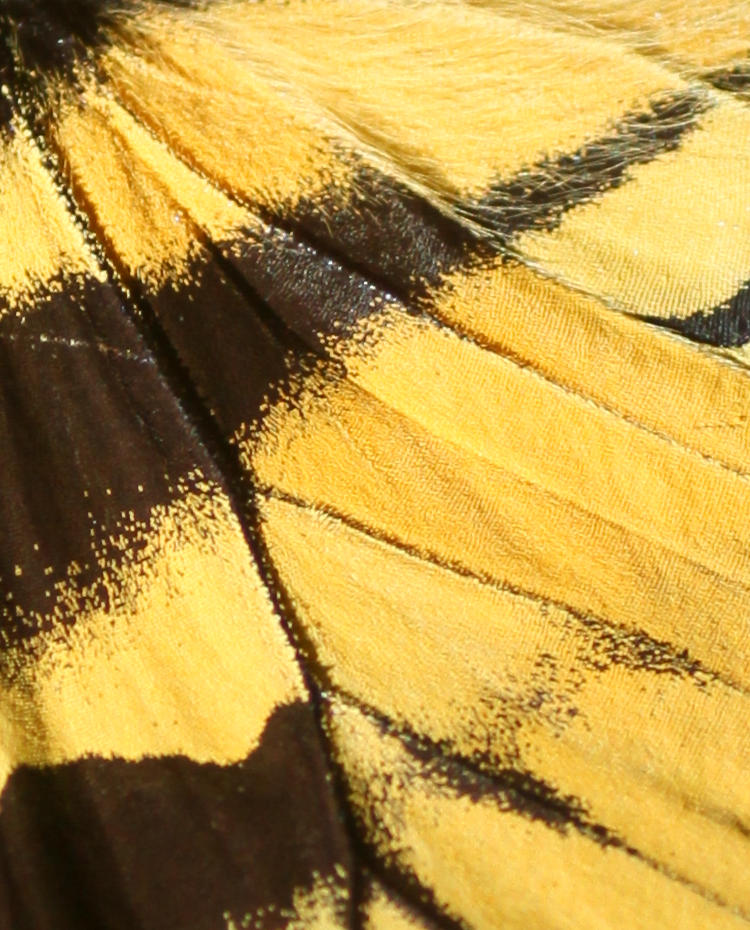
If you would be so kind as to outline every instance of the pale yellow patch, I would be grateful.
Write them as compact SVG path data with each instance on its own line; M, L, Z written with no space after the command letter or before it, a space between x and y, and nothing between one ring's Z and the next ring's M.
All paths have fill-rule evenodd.
M498 394L500 382L482 382L483 367L452 372L447 359L419 357L419 345L405 343L397 372L404 373L399 404L409 404L409 417L349 382L312 378L293 410L278 404L256 436L241 430L237 436L245 466L265 485L313 506L339 513L427 555L467 569L482 578L518 588L688 649L693 657L736 684L749 683L746 659L749 593L746 584L732 579L748 570L740 539L748 538L741 512L729 514L724 497L713 496L712 488L732 487L729 498L742 502L747 482L666 444L649 468L638 452L647 438L614 419L599 448L591 440L603 422L595 407L575 411L551 392L536 397L530 374L519 369L509 380L510 394ZM701 551L709 553L712 538L706 524L721 535L732 521L740 536L726 539L733 558L725 564L727 575L701 564ZM608 469L612 470L612 496L605 517L593 511ZM674 523L654 507L661 498L675 501ZM684 534L680 550L659 541L663 532ZM570 487L561 495L557 466L571 475ZM644 523L642 532L619 520L631 513ZM495 464L476 443L489 447L506 465ZM635 512L626 492L641 498L643 511ZM498 435L509 436L510 452L498 448ZM538 484L526 477L531 469L544 469ZM585 498L587 475L592 474L591 504ZM484 418L488 424L471 437L472 426ZM712 550L711 562L721 567L721 550ZM425 386L439 383L434 399ZM680 455L685 473L671 463ZM436 431L423 426L432 417ZM654 498L647 491L653 474ZM624 483L620 491L614 481L620 475ZM654 527L644 525L651 515Z
M745 515L750 511L750 481L646 430L561 388L511 359L488 352L443 329L395 310L366 321L345 359L349 376L373 395L443 441L461 447L553 495L671 553L746 586L750 600L750 529ZM356 347L360 342L368 346L364 352Z
M544 155L574 149L627 110L644 105L649 94L683 86L679 79L662 68L611 44L572 35L561 41L560 35L515 16L499 16L452 2L411 3L353 0L297 0L289 4L251 4L231 2L211 8L206 29L220 31L240 49L249 67L269 76L302 110L331 119L361 144L389 159L408 176L418 177L439 192L483 193L489 183Z
M348 890L340 882L347 875L341 866L337 866L337 875L322 876L316 873L311 886L297 888L294 893L291 908L279 908L273 903L241 918L230 914L225 915L226 923L226 930L262 930L269 925L277 926L279 919L285 920L285 930L344 930L350 926L346 916L346 906L348 898Z
M288 930L325 930L338 927L343 928L349 925L342 911L342 905L346 900L346 896L341 888L332 880L327 881L321 876L310 889L301 889L295 892L293 899L293 908L295 913L288 925Z
M572 31L603 35L625 46L634 47L667 61L675 68L695 70L711 69L746 59L750 23L750 5L744 0L594 0L525 0L522 5L509 0L468 0L471 4L519 16L565 32Z
M334 686L413 731L448 745L468 759L479 753L497 771L520 763L566 795L578 796L593 815L643 851L750 913L750 897L742 868L750 856L750 841L727 822L730 816L750 824L750 739L747 734L748 698L703 674L664 672L670 660L654 656L652 668L638 656L648 654L647 644L628 642L620 630L589 625L560 608L481 583L413 557L318 513L271 498L263 503L264 535L316 655ZM680 837L664 830L664 823L681 823Z
M369 896L364 909L364 930L428 930L429 925L418 917L415 913L407 911L405 907L395 901L382 884L374 880L369 887Z
M83 104L62 105L55 131L56 140L72 173L79 196L83 196L99 232L105 237L127 275L138 278L154 291L168 282L177 287L188 280L190 261L201 252L201 235L218 240L229 237L248 222L246 213L178 159L116 103L92 86L88 88Z
M155 508L136 557L125 554L121 566L104 563L100 585L107 591L111 609L81 609L78 602L92 595L71 585L61 587L51 630L38 636L31 656L19 650L4 653L5 680L0 687L0 778L3 782L17 766L57 764L89 755L130 759L179 754L201 762L231 763L245 758L258 743L268 717L276 707L303 697L304 691L292 651L279 626L257 572L249 557L239 526L225 498L214 490L211 496L191 494L169 506ZM62 623L74 616L73 626Z
M724 349L726 348L714 350L719 354L738 363L741 368L746 372L750 369L750 342L740 347Z
M643 315L683 318L697 311L710 309L733 297L750 273L750 109L729 100L708 113L697 130L686 135L676 151L663 154L652 162L629 168L630 181L593 202L568 211L559 229L551 233L529 232L518 239L519 252L544 270L622 309Z
M83 239L72 219L65 201L55 188L42 163L39 151L31 140L21 132L10 138L4 138L0 143L0 229L0 298L7 304L0 312L25 308L40 291L61 286L60 281L52 282L57 278L85 275L101 280L101 275L84 245Z
M646 428L748 475L750 471L750 380L745 372L683 338L604 307L601 303L538 275L523 265L501 262L481 269L452 273L432 295L435 314L451 325L489 345L491 349L539 372L543 377Z
M318 121L248 60L248 54L262 42L262 35L222 35L213 20L200 29L200 15L191 10L189 20L167 14L140 17L133 41L136 50L116 46L102 58L101 68L109 75L118 98L185 161L239 199L265 205L293 204L301 197L313 197L330 187L344 185L350 170L334 155ZM233 42L246 39L241 53L235 53ZM263 6L264 14L271 16L271 7Z
M698 889L676 880L621 849L601 846L571 828L563 833L499 806L489 797L476 801L440 783L438 774L417 764L396 737L387 735L360 712L338 701L331 710L331 728L339 759L349 779L350 797L367 837L385 859L411 869L449 915L481 930L528 930L651 930L655 927L679 927L683 930L744 927L744 919L702 896Z

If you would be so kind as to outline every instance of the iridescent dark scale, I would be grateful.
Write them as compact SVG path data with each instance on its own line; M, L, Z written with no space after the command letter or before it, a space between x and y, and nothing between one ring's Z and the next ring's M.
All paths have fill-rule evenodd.
M107 27L113 21L113 9L123 10L128 4L117 4L110 0L0 0L0 83L2 90L0 97L0 127L12 128L16 100L24 96L35 96L35 91L45 80L54 75L72 79L76 63L87 57L99 46L107 42Z
M107 41L107 26L111 24L115 7L122 11L123 5L114 3L110 0L70 0L38 2L31 0L0 0L0 79L5 87L4 94L13 99L53 75L72 78L76 63ZM0 118L9 119L11 109L6 101L4 114L0 112Z
M129 15L133 16L138 12L139 0L34 0L0 0L0 82L4 87L0 100L0 126L10 123L13 108L11 102L21 94L31 91L46 79L54 75L73 82L77 63L91 56L111 41L111 30L117 20ZM182 6L192 5L192 0L158 0L151 5Z
M39 2L32 0L4 0L0 6L2 21L3 45L17 47L18 58L29 72L43 74L64 71L70 68L77 57L103 40L103 28L111 18L112 11L116 6L122 9L122 4L115 4L109 0L71 0Z

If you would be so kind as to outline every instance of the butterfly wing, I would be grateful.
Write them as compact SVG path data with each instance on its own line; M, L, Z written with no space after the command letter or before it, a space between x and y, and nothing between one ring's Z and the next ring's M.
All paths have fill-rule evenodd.
M58 21L6 8L0 340L4 358L3 693L5 912L9 927L373 927L741 927L748 919L747 617L750 594L746 340L748 109L716 75L742 73L732 38L747 6L712 12L702 46L674 24L600 6L571 20L554 4L316 2L143 6L123 11L86 3Z

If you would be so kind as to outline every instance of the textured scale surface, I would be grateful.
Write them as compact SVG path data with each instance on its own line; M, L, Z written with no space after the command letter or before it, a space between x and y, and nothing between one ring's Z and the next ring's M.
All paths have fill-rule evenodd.
M728 0L532 0L331 0L163 2L152 0L0 0L0 928L11 930L509 930L742 930L750 910L750 4Z

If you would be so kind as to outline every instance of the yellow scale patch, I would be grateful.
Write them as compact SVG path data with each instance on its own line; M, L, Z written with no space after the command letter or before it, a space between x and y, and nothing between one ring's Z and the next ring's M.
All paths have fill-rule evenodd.
M746 196L750 186L750 109L729 99L704 116L698 129L684 137L678 150L628 170L632 180L595 201L568 211L559 229L550 233L528 232L517 241L520 254L547 272L621 308L641 315L684 318L697 311L710 309L731 298L750 275L750 205Z
M678 443L743 475L750 475L750 380L743 370L710 357L706 349L665 331L609 310L600 302L544 278L524 266L499 261L478 270L450 274L430 296L430 307L441 320L487 345L493 351L527 366L561 387L663 437Z
M40 155L34 143L21 132L0 142L0 221L4 233L0 237L0 297L18 312L23 308L25 312L32 307L34 296L48 287L62 288L62 278L83 275L101 280L102 276L93 259L83 250L81 240L63 198L56 190L42 164ZM9 312L5 306L0 314Z
M246 51L238 52L238 36L227 17L211 19L206 32L168 13L141 19L132 38L134 49L115 47L103 57L102 68L110 79L113 91L142 123L156 132L186 162L240 199L254 202L292 205L303 193L312 196L348 180L348 170L333 156L316 120L301 113L263 70L250 66ZM254 36L244 49L252 49L262 38ZM222 40L221 21L228 33Z
M336 878L317 876L311 887L301 887L295 890L291 907L279 908L272 902L253 913L246 914L240 917L225 913L226 930L262 930L269 926L276 926L279 918L283 919L286 930L347 930L349 924L344 916L348 899L348 890L335 884ZM340 865L334 870L338 879L344 879L347 875Z
M20 765L55 765L90 755L128 759L179 754L201 762L232 763L243 759L257 746L269 715L278 707L304 697L305 693L292 651L279 626L259 576L250 559L239 525L225 498L207 483L203 494L189 494L174 503L153 509L149 525L126 542L138 553L136 558L124 553L121 562L105 566L98 586L107 590L110 610L73 607L92 595L71 582L60 587L51 629L34 639L32 653L20 648L3 653L4 681L0 681L0 784ZM75 614L75 626L64 624Z
M744 585L750 585L746 512L750 504L750 484L736 475L568 393L508 359L492 355L450 333L397 312L385 313L365 325L367 351L347 358L347 370L352 380L444 442L454 444L575 506L702 567ZM724 502L719 513L714 510L715 499ZM686 513L684 501L692 501Z
M737 685L748 686L744 623L750 599L747 514L750 490L746 479L584 400L515 364L431 326L391 312L386 327L369 324L366 354L345 356L352 382L312 381L297 410L274 409L260 435L237 434L246 464L267 485L302 501L343 514L438 559L464 567L484 578L510 583L544 597L674 643Z
M394 735L386 735L362 713L338 700L332 705L330 723L339 761L348 774L351 799L367 838L385 859L413 871L445 910L478 930L528 930L600 930L604 927L644 930L676 926L684 930L746 927L745 920L704 897L698 890L677 882L625 851L612 847L601 848L575 831L560 832L501 807L491 798L475 800L443 784L438 771L423 769Z
M132 49L114 47L101 62L119 98L188 161L242 201L293 205L300 196L334 192L352 180L353 161L331 149L331 139L412 187L438 199L482 195L490 183L545 155L573 150L626 111L646 107L651 94L685 88L681 79L654 62L585 36L568 36L564 44L555 30L516 17L470 10L460 3L399 4L397 16L391 3L344 0L314 0L284 4L246 4L232 0L192 14L189 27L175 11L151 12L129 27ZM503 92L498 94L498 74L503 76ZM533 105L535 120L526 118ZM447 68L446 49L452 49Z
M231 4L226 13L239 46L300 93L374 147L434 181L466 195L483 193L497 175L516 171L536 155L570 150L652 92L681 88L679 79L649 61L578 36L562 44L557 34L513 18L471 11L457 3L401 4L395 16L392 3L355 0L315 0L287 5ZM528 119L528 107L533 105L534 119ZM502 75L502 93L498 92L498 75Z
M428 924L414 914L409 912L399 903L395 901L384 886L376 881L371 881L369 887L369 896L364 911L364 930L428 930Z
M489 8L525 18L552 28L597 35L617 43L631 46L662 60L667 59L675 69L699 71L741 63L747 56L749 15L747 3L735 0L603 0L524 0L523 4L508 0L467 0L474 6Z
M87 90L84 107L71 105L63 109L55 129L56 141L65 155L79 193L91 207L99 228L128 275L136 277L154 291L168 283L176 288L187 283L190 264L201 252L200 234L221 239L234 233L243 224L244 212L183 164L118 104L91 85Z
M270 498L263 507L266 538L275 563L280 567L305 631L335 687L417 733L447 744L467 759L481 753L496 771L519 763L566 795L580 798L591 815L645 853L695 882L706 882L718 894L750 913L750 899L743 867L750 850L747 838L732 829L731 819L750 820L750 740L746 733L748 697L700 673L693 678L606 662L607 645L621 655L628 652L621 630L593 630L564 609L488 585L410 556L324 515ZM663 823L679 824L679 843Z

